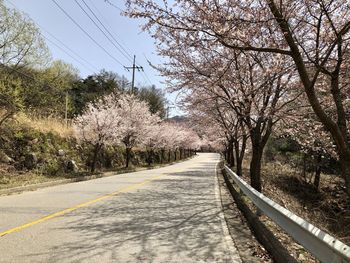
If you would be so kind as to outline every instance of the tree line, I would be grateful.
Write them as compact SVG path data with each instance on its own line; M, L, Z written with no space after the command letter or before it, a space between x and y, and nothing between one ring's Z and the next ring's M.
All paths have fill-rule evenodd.
M102 147L110 145L124 144L126 160L125 167L129 167L131 152L134 147L139 146L146 148L148 155L148 163L152 164L152 155L155 149L161 150L161 163L166 157L164 156L166 149L170 155L170 151L174 151L176 161L177 157L177 152L179 149L180 155L192 155L193 151L199 148L201 141L197 134L192 130L181 125L161 119L158 115L152 113L146 102L142 101L133 94L123 93L112 93L88 105L84 112L74 120L74 127L77 137L83 142L92 145L94 154L91 163L91 172L94 172L98 155ZM179 156L181 160L185 156Z
M61 60L53 60L44 37L35 23L26 15L5 5L3 1L0 1L0 14L1 18L0 25L0 105L1 109L0 124L11 118L18 112L23 111L28 114L49 117L65 118L66 113L69 120L82 113L87 104L115 91L126 92L130 89L130 83L124 76L120 76L116 73L104 70L90 75L84 78L79 77L79 72L74 66ZM161 117L165 117L165 106L166 100L163 91L153 86L141 86L136 89L136 94L140 99L148 102L151 112L156 113Z
M166 2L127 0L127 15L134 18L142 18L146 20L144 27L159 42L158 49L159 53L167 57L169 62L159 67L160 72L169 79L170 90L185 91L184 101L190 113L205 126L209 137L225 148L228 160L232 165L235 154L238 174L245 148L249 147L252 157L250 163L250 180L254 188L261 192L261 162L264 149L272 133L292 138L300 143L304 151L317 156L320 162L325 153L337 159L341 167L341 173L347 193L350 194L350 122L349 57L350 4L344 0L324 1L319 0L255 1L232 0L221 2L215 0L203 1L180 0L175 3ZM215 131L211 131L215 124Z
M182 159L193 154L195 149L199 147L200 139L196 133L187 127L166 120L166 102L165 93L154 85L136 87L130 95L131 85L127 78L116 73L104 70L82 78L76 68L62 60L52 60L50 52L38 27L28 16L16 10L8 7L0 0L0 130L6 123L6 130L19 113L23 113L31 118L52 118L59 121L65 119L67 126L71 126L74 131L74 135L82 145L87 145L89 150L85 153L92 151L92 158L88 157L91 173L95 171L103 151L108 147L112 148L122 144L125 149L125 166L129 167L131 161L133 148L137 147L147 150L147 159L149 166L153 162L155 151L161 151L160 162Z

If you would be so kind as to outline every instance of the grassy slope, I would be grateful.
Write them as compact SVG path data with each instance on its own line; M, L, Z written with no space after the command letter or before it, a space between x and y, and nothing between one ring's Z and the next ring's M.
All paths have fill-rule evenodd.
M350 198L345 192L343 180L339 176L326 174L321 174L321 181L320 190L318 191L311 185L302 181L300 176L301 172L285 164L276 162L265 164L262 169L263 193L270 198L294 213L308 221L329 234L336 237L346 244L350 245ZM266 216L262 216L261 219L299 261L304 262L318 262L299 245L295 242ZM249 182L249 163L245 161L243 179Z
M1 127L0 134L0 150L14 160L12 164L0 163L0 189L10 188L15 187L80 176L89 174L89 168L87 165L91 156L91 148L87 145L79 144L73 137L73 129L69 126L67 127L63 121L52 118L47 118L33 119L21 114L16 119ZM113 174L152 168L160 166L160 152L156 152L154 159L154 163L149 167L146 161L147 155L143 149L134 148L132 155L132 163L129 169L124 168L124 149L118 145L114 147L107 147L101 152L98 164L98 168L99 172L104 172L113 171ZM65 172L64 165L67 160L74 160L77 164L79 168L79 173ZM38 163L34 168L28 169L25 165L25 159L28 154L33 154L37 157ZM63 150L65 155L61 156L59 153L59 150ZM172 160L175 156L172 152ZM168 156L167 152L164 156Z

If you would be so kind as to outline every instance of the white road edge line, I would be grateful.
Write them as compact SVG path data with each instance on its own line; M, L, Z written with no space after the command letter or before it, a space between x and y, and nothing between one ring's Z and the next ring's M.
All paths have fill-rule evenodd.
M235 243L231 235L230 235L226 220L225 219L223 210L222 201L219 185L219 180L217 170L217 166L218 166L220 162L219 160L215 166L215 191L216 201L219 208L219 216L221 223L225 241L228 250L233 263L234 262L237 263L242 263L242 260L238 251Z

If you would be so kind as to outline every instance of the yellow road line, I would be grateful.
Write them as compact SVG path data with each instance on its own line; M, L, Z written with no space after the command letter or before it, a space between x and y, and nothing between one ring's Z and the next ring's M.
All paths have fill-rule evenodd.
M112 197L122 193L125 193L132 190L136 189L153 181L161 177L165 176L165 174L162 174L162 175L151 178L153 179L146 180L140 183L134 184L117 191L100 197L72 207L63 210L43 217L39 219L23 225L10 229L0 233L0 237L16 232L29 227L46 221L53 218L69 213L78 209L101 201Z

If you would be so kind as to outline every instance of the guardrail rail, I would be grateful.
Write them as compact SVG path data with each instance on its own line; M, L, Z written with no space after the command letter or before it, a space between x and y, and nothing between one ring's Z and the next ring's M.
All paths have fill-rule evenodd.
M290 211L281 206L253 188L238 176L229 168L225 164L225 170L230 177L243 193L245 195L266 215L270 218L283 229L300 244L318 259L322 262L329 263L350 263L350 247L316 227Z

